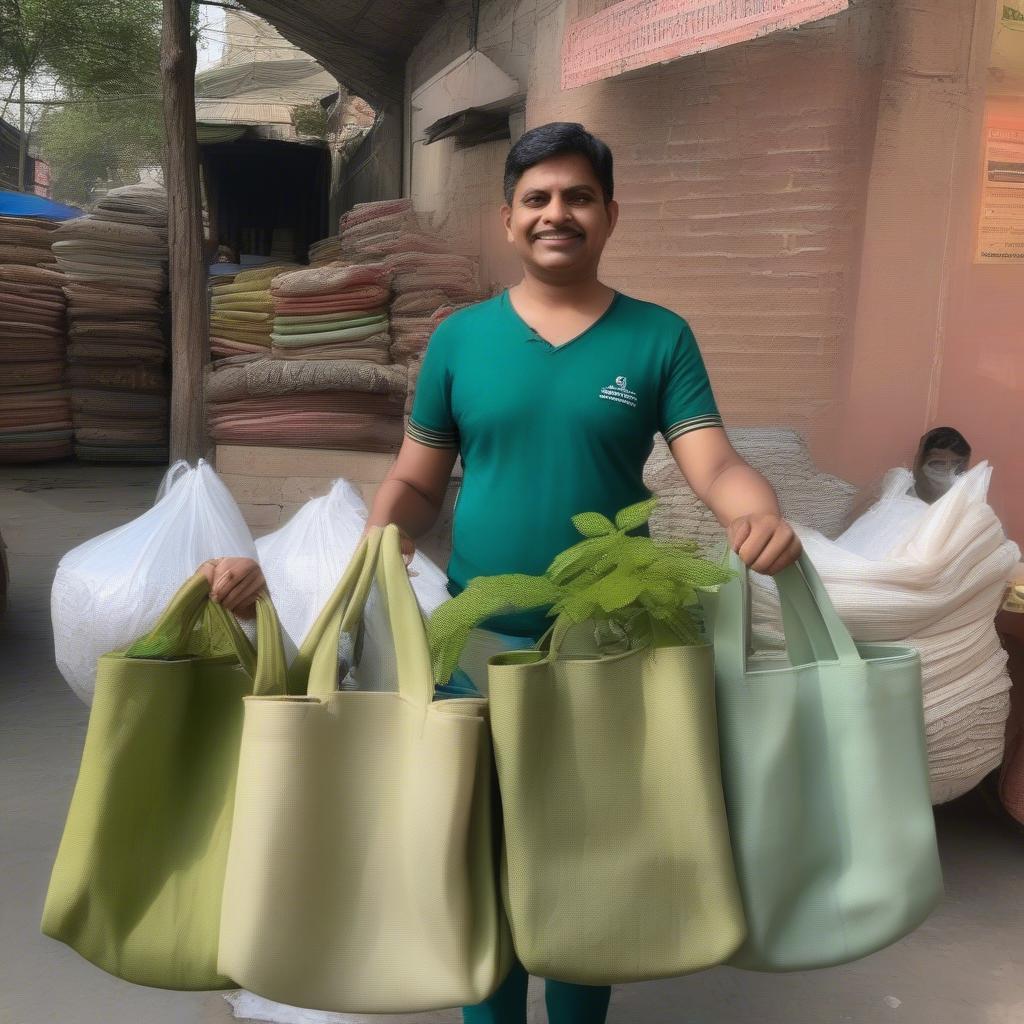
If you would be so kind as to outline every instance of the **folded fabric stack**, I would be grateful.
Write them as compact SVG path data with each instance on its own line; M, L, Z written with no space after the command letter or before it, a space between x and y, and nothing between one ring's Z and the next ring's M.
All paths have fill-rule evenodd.
M388 253L387 247L396 243L402 236L420 233L420 226L410 199L398 199L358 204L339 218L339 241L342 259L348 262L371 262L379 260Z
M402 415L407 391L407 373L402 367L380 366L364 360L345 359L286 362L267 358L223 365L208 372L206 387L208 425L211 438L219 443L334 448L373 452L394 452L400 447L403 435Z
M390 363L387 307L390 296L387 271L382 264L347 265L336 263L275 276L270 286L274 311L271 355L281 359L354 359L383 364Z
M42 218L11 216L0 216L0 265L22 265L42 267L55 267L55 260L50 248L52 231L56 225L53 221Z
M48 268L18 263L0 265L0 463L23 463L63 458L72 454L72 428L70 396L64 381L66 335L63 275ZM0 231L6 233L8 218L1 218ZM11 237L2 232L0 238Z
M386 255L384 265L391 273L396 296L392 309L392 358L397 362L405 364L424 352L432 332L441 319L461 306L479 301L482 297L478 282L478 268L474 261L465 256L433 251L403 251ZM435 315L441 308L447 312L439 318Z
M109 191L87 216L63 223L53 234L52 250L66 278L69 330L68 375L71 386L76 455L83 460L102 462L162 462L168 458L168 400L169 388L166 302L167 200L163 188L135 185Z
M241 271L233 276L223 275L211 278L210 344L212 357L216 360L243 355L266 355L271 350L274 307L270 291L270 283L274 277L296 267L294 263L276 263Z
M309 249L309 263L311 267L317 267L342 260L343 254L340 237L337 235L333 235L312 244Z

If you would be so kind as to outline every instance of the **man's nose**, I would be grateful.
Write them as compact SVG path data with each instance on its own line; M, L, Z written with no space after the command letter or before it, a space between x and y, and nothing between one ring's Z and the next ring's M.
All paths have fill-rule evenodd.
M569 207L563 200L557 197L553 197L550 201L545 210L545 219L554 224L561 224L566 220L569 212Z

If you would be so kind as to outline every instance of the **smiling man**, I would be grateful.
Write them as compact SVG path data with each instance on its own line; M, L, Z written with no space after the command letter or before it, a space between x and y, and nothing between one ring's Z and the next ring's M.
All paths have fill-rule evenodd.
M598 279L600 257L620 215L613 194L613 160L609 148L577 123L551 123L526 132L511 149L506 162L501 220L522 264L523 280L498 296L453 314L434 331L421 369L406 438L395 464L377 493L368 523L399 525L407 558L438 517L457 455L462 455L463 479L454 521L448 590L456 595L476 576L509 573L542 574L555 555L579 540L570 517L584 511L614 512L650 496L642 475L657 432L663 433L687 482L727 529L730 546L756 571L773 575L796 559L801 549L769 483L737 454L728 441L695 338L685 319L666 308L622 294ZM548 981L545 995L551 1024L598 1024L605 1019L610 989ZM467 1024L525 1024L527 975L518 965L492 1000L463 1010ZM483 654L536 641L549 625L544 608L529 613L496 617L485 624ZM461 672L440 692L447 695L471 693L486 680Z
M769 483L737 454L727 439L699 349L687 321L671 310L622 294L598 279L601 254L618 221L610 149L578 124L553 123L528 131L513 145L506 162L501 219L522 264L523 280L494 298L454 313L433 334L423 363L404 445L375 498L367 525L398 524L407 560L438 517L456 459L461 454L464 475L454 520L448 591L457 595L475 576L511 573L542 574L555 555L579 540L570 518L583 511L614 512L650 497L642 476L656 433L662 433L691 488L725 526L731 547L755 571L773 575L796 559L801 549ZM457 675L438 691L441 696L472 694L487 683L480 669L488 653L530 645L547 630L546 608L495 618L475 633ZM610 989L547 981L546 999L550 1024L599 1024L606 1018ZM215 596L231 610L247 611L264 580L257 564L245 559L221 559L205 567ZM484 1004L463 1010L466 1024L525 1024L528 977L518 964L496 994Z

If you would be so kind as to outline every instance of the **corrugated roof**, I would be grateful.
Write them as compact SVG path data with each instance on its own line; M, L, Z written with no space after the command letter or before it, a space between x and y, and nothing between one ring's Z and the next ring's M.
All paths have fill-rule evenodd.
M351 92L375 105L383 101L398 102L402 100L405 61L416 43L444 10L443 0L240 0L244 7L267 20L286 38L318 61Z

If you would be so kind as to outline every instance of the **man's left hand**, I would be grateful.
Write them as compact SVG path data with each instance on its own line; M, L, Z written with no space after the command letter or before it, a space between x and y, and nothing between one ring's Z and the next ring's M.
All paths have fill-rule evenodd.
M802 546L791 525L779 516L771 514L752 514L738 517L728 525L727 534L730 547L750 569L760 574L774 575L794 562L802 552Z

